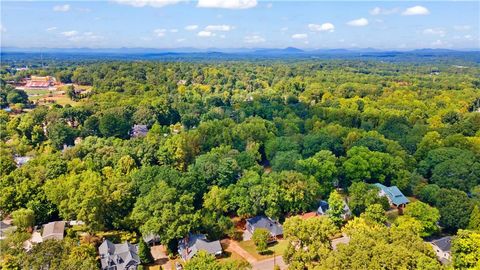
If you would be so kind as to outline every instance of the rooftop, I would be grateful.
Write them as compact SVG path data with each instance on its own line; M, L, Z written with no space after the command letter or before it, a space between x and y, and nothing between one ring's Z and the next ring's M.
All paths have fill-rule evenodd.
M264 216L255 216L257 217L250 218L246 220L247 224L247 229L248 229L252 232L252 234L255 229L262 228L266 229L270 232L272 236L276 236L284 234L283 233L283 229L279 223L278 222Z
M66 221L53 221L55 222L51 222L44 225L42 236L43 240L52 239L61 240L64 238L65 222Z
M101 268L110 270L111 269L119 270L130 269L136 269L136 265L140 264L140 259L138 255L138 247L127 242L120 244L114 244L108 240L104 240L104 242L98 247L101 263Z
M398 188L397 186L386 187L385 185L379 183L375 183L374 185L384 192L391 202L393 204L398 206L399 205L406 204L410 202L408 198L405 196L403 194Z
M451 236L447 236L439 239L433 240L431 243L439 248L441 251L446 252L450 252L451 248Z
M179 243L178 251L184 260L188 260L195 256L201 249L211 255L219 255L223 253L222 248L220 243L218 240L216 241L209 242L204 234L191 234L184 239L180 240Z

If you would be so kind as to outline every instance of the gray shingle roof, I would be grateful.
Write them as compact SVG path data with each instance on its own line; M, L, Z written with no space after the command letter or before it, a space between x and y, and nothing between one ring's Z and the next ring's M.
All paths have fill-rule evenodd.
M178 251L182 258L186 261L190 259L194 256L200 251L202 250L212 255L220 255L223 251L220 243L218 240L216 241L209 242L204 234L190 234L187 238L180 240L179 243Z
M247 229L252 233L253 233L255 229L263 228L268 230L273 237L278 236L283 234L283 229L281 225L278 222L264 216L255 216L257 217L250 218L246 220L247 225Z
M132 128L131 132L131 136L134 137L143 137L147 135L148 131L148 127L145 125L134 125Z
M450 252L451 248L451 237L449 236L448 236L432 241L432 245L433 244L438 247L441 251L446 252Z
M137 245L133 245L127 242L120 244L114 244L106 239L99 247L99 252L101 263L101 268L105 270L127 270L136 269L140 263L140 259L138 255L138 249Z

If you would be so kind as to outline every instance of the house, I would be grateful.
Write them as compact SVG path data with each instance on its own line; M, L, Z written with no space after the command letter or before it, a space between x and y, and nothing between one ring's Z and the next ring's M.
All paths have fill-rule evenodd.
M128 270L137 269L137 266L141 263L140 259L138 255L138 245L133 245L127 242L120 244L114 244L108 240L104 240L102 244L98 247L100 257L101 267L102 270Z
M305 220L308 219L310 219L318 216L317 212L313 211L314 212L308 212L301 215L300 217Z
M50 239L61 240L64 238L65 224L67 223L64 221L56 221L45 224L43 228L42 237L43 241Z
M220 241L215 241L209 242L204 234L190 234L183 239L179 241L178 252L184 261L188 261L200 251L204 251L208 253L215 256L220 256L223 252Z
M160 243L160 236L156 235L158 234L148 233L150 234L143 235L143 237L142 237L145 242L146 243L150 246L152 246L156 244Z
M15 156L14 159L15 162L17 167L20 167L27 163L31 158L32 157L26 156Z
M430 242L436 254L438 259L444 264L450 263L451 259L451 236L447 236L442 238L434 240Z
M7 222L3 221L0 221L0 240L1 240L5 239L8 233L16 230L16 226L13 226Z
M322 200L321 202L320 200L319 206L317 210L317 214L320 215L326 215L327 213L328 208L329 210L329 205L327 201Z
M320 200L319 206L317 210L317 215L327 215L327 212L329 208L329 205L327 201L322 200L321 202ZM345 201L343 203L343 209L342 218L345 220L349 219L351 215L351 211L349 207Z
M148 129L146 125L134 125L131 131L131 137L145 137L147 135L148 131Z
M387 187L379 183L375 183L374 185L380 190L379 192L379 196L385 196L387 197L390 204L390 205L394 206L398 208L402 208L411 201L405 196L403 194L396 186Z
M246 228L252 235L256 229L260 229L261 228L265 229L269 231L271 236L271 240L274 241L278 237L283 235L283 229L281 225L276 221L275 221L270 218L263 216L255 216L257 217L250 218L246 220Z

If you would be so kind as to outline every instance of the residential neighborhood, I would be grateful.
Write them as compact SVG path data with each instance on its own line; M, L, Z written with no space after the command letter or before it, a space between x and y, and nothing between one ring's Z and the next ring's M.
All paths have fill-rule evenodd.
M155 269L156 265L165 269L183 269L183 265L187 264L200 253L213 256L219 261L233 261L242 262L254 269L276 269L275 267L282 269L287 269L288 265L282 257L289 240L284 238L284 229L278 220L263 215L237 220L241 239L225 238L211 241L206 234L196 233L189 233L183 238L178 240L178 249L173 257L167 254L167 248L161 244L161 237L153 232L136 239L143 242L148 251L149 255L153 260L149 262L143 261L139 251L139 244L127 241L109 240L104 238L99 244L96 251L99 259L99 267L104 270L129 270L136 269L141 265L147 264L150 269ZM77 228L80 233L86 224L82 221L54 221L35 228L32 232L30 239L24 242L23 246L26 251L32 250L34 246L49 240L62 241L66 236L66 231ZM390 205L399 215L403 214L402 208L411 201L397 188L393 187L388 188L377 183L372 185L377 191L378 198L386 196ZM452 236L444 236L430 240L425 240L435 253L438 259L443 264L448 266L451 262L451 246ZM316 211L306 212L295 217L305 221L315 219L328 219L332 212L328 201L320 200ZM265 230L268 234L265 242L271 255L264 255L256 249L255 235L258 230ZM348 245L352 238L345 233L333 236L330 240L330 244L333 251L338 250L339 246ZM346 222L352 218L352 213L347 203L348 198L342 198L339 217ZM12 220L2 221L2 239L17 229L16 226L10 225ZM77 235L88 235L85 231Z
M480 1L414 1L386 0L369 1L219 0L0 0L0 270L438 270L480 270Z

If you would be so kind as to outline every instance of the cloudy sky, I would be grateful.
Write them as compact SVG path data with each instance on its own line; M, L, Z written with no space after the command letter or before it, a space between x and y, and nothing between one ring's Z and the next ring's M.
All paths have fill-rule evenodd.
M246 48L257 47L280 48L290 46L309 49L326 48L365 48L369 47L383 49L445 48L459 49L480 48L479 30L480 20L479 1L444 1L440 2L426 1L336 1L271 1L249 0L138 0L84 1L17 1L1 0L1 47L102 48L137 47L152 48L177 48L184 47L207 48Z

